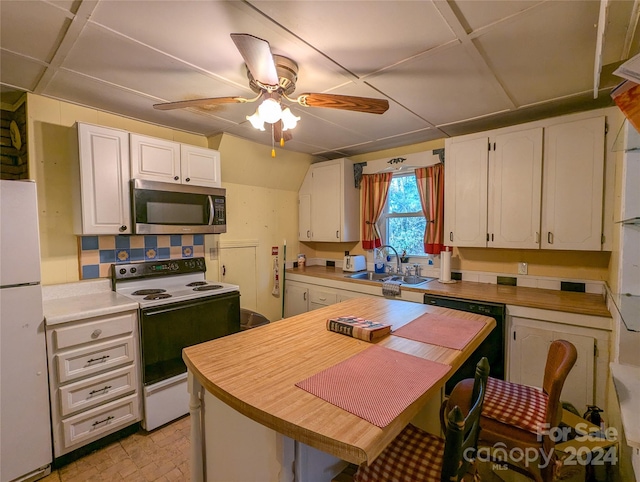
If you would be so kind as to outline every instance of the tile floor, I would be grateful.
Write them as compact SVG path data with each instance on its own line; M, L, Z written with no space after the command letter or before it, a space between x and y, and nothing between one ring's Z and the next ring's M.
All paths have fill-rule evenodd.
M89 482L108 481L147 482L190 481L190 420L187 416L149 433L141 431L98 450L53 472L39 482Z

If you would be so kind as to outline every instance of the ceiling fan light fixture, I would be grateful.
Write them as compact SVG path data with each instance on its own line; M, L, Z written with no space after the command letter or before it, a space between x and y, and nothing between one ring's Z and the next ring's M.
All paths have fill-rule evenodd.
M282 130L284 131L296 128L297 123L300 119L300 117L294 115L288 107L282 111L281 119L283 126Z
M271 98L268 98L263 101L258 108L258 113L261 119L265 122L272 124L281 120L282 112L279 102Z
M253 127L261 131L265 131L264 124L264 122L257 111L252 115L250 116L246 116L246 119L249 120Z

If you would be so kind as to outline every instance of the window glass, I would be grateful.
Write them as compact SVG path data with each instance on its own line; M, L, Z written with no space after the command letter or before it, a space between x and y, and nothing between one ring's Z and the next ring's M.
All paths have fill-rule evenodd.
M426 220L423 214L418 190L415 177L412 172L408 174L394 175L390 187L386 206L379 223L382 230L384 243L393 246L401 254L405 249L408 256L425 256L423 238L426 224Z

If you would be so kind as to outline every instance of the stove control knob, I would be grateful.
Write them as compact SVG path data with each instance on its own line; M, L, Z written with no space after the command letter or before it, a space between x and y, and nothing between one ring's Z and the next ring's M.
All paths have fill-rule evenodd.
M130 270L131 273L134 274L137 272L137 268L133 267Z
M126 274L126 269L122 268L119 271L120 274L122 275Z
M171 271L175 271L179 269L179 267L177 263L171 263L169 266L169 267Z

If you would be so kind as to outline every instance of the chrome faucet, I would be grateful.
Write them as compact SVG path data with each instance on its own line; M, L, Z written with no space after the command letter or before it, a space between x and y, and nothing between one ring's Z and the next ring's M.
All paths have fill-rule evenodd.
M390 245L381 245L378 249L386 248L390 248L394 253L396 257L396 273L400 275L402 274L401 271L401 262L400 257L394 247Z

